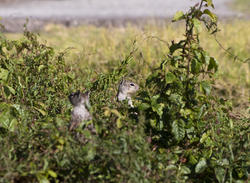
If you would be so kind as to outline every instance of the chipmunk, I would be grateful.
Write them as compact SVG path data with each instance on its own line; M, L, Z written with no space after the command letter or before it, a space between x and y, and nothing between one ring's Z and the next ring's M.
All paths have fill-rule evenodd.
M90 92L81 93L80 90L69 95L69 99L74 108L73 109L71 113L71 120L69 129L70 131L78 127L82 121L92 120L92 117L88 109L90 106L89 98Z
M139 87L136 83L126 80L122 79L122 80L119 85L118 89L117 98L118 101L128 100L128 105L133 108L134 107L132 101L131 96L138 91Z

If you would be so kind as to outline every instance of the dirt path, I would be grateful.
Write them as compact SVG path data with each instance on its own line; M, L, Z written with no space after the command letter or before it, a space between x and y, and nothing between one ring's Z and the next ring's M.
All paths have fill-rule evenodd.
M3 23L8 31L19 31L27 18L29 18L33 28L38 28L48 21L63 23L67 25L76 25L82 23L87 23L104 24L108 22L118 22L122 20L135 20L151 18L171 18L177 10L187 10L190 6L195 4L198 0L5 0L0 3L0 15L3 19ZM226 5L231 0L214 0L214 2L216 9L215 11L219 17L234 17L239 15L239 13L233 11Z

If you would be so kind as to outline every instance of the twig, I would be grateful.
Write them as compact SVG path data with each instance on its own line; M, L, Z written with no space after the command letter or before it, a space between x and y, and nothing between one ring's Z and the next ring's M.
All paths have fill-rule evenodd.
M246 63L250 61L250 58L248 58L244 60L242 59L230 52L226 49L223 47L223 46L218 40L216 36L217 35L213 35L215 40L221 49L223 49L226 53L234 58L234 60L238 60L244 63Z

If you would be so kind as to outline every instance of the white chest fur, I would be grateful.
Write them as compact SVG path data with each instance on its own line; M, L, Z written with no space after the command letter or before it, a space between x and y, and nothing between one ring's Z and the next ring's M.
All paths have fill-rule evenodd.
M72 112L72 117L76 118L82 121L83 120L90 120L91 118L91 116L89 112L86 108L85 105L82 104L82 105L75 106Z
M130 107L134 107L132 103L131 97L127 94L121 93L119 93L118 96L118 101L122 101L127 99L128 100L128 104Z

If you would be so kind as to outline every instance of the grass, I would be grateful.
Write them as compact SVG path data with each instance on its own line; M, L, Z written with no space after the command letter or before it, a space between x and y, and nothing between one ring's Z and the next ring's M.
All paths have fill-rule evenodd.
M241 11L245 13L250 14L249 11L250 13L250 1L248 0L235 0L234 4L233 2L233 7L237 10Z
M118 27L109 28L90 26L83 26L71 28L67 28L61 25L55 25L51 24L46 26L43 32L40 33L42 39L47 41L49 45L61 50L69 49L67 59L67 63L71 65L83 80L87 80L90 71L87 68L91 67L95 73L110 71L115 66L132 50L131 46L138 49L136 53L137 65L131 72L132 75L136 75L139 79L145 78L148 73L149 68L145 62L156 67L157 67L161 60L164 59L168 51L167 44L172 40L177 40L181 39L183 34L182 25L174 25L158 26L149 24L139 28L133 25L129 25L125 27ZM220 69L218 75L219 80L216 82L215 87L220 94L233 100L234 106L246 109L249 101L249 91L250 87L249 74L249 63L244 63L238 60L234 60L234 55L243 60L250 57L250 33L249 35L250 22L246 21L234 21L230 22L219 24L221 30L217 35L217 40L222 44L223 48L216 42L215 38L203 32L201 38L202 46L213 56L218 60ZM6 34L10 38L17 38L20 34ZM228 54L224 49L228 50L232 55Z

